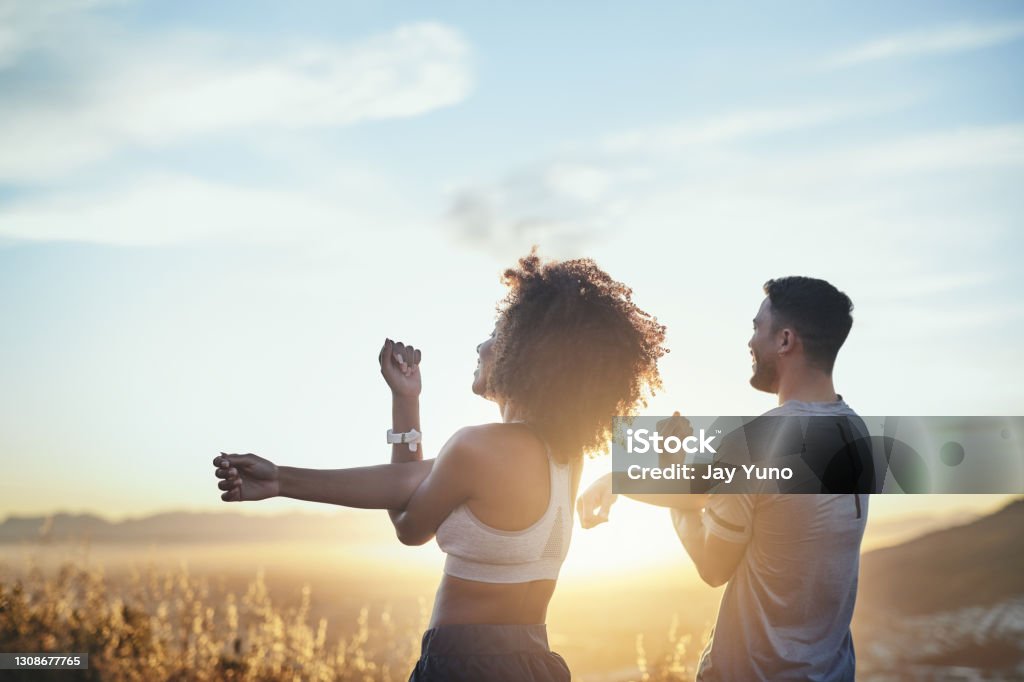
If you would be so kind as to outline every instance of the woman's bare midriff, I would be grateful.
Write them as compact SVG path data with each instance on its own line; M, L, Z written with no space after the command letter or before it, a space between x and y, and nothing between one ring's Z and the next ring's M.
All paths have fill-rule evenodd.
M545 622L547 607L555 588L556 580L542 580L520 583L487 583L462 579L444 574L436 595L434 608L429 627L451 624L537 624Z

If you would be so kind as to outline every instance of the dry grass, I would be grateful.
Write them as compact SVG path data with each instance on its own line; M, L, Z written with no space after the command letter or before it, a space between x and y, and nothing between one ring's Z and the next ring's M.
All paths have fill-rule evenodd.
M241 596L231 593L213 598L207 580L191 576L186 568L134 570L129 580L113 582L105 578L102 568L63 563L52 576L33 566L22 577L0 581L0 641L7 652L89 652L89 669L75 672L77 680L185 680L204 681L335 680L339 682L386 682L406 679L417 657L420 636L425 626L426 610L421 604L421 623L398 627L387 610L372 614L364 607L352 632L332 636L325 618L313 623L309 616L311 594L308 585L302 591L298 606L282 610L272 603L261 571ZM26 672L25 678L40 679L39 671ZM69 671L60 671L61 679L69 679Z
M90 561L87 552L79 561L57 560L44 571L30 554L25 567L15 572L0 563L0 650L9 652L90 653L88 671L24 671L20 680L169 680L194 681L335 680L342 682L393 682L406 680L418 656L420 639L428 619L427 602L419 597L419 608L395 610L389 605L324 618L311 616L312 589L301 581L277 580L273 600L262 570L226 585L220 571L190 572L184 565L132 563L111 574L103 563ZM635 667L610 664L605 673L593 665L573 678L628 682L675 682L694 679L696 659L704 641L682 627L675 616L663 637L650 627L636 637L633 653L627 632L621 642L619 661L635 661ZM577 622L572 639L609 636L581 628ZM10 679L20 679L7 670Z
M640 675L638 679L630 682L681 682L695 680L696 664L691 648L692 634L683 634L679 626L678 616L673 616L667 635L667 643L661 656L653 659L649 658L644 647L644 638L642 634L638 634L636 639L637 665ZM707 631L701 643L701 650L711 633Z

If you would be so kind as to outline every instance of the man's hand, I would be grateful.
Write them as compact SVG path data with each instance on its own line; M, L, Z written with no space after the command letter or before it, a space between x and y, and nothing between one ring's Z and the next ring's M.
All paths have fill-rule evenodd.
M419 365L421 357L421 351L401 342L395 342L387 338L379 354L380 372L395 396L416 398L421 394L422 384Z
M671 417L657 422L656 429L659 435L663 437L676 436L681 440L694 434L693 429L691 424L688 419L682 416L679 411L675 411Z
M610 508L616 502L618 495L612 492L612 474L609 473L598 479L581 494L577 500L577 510L582 528L588 529L608 521Z
M220 498L225 501L257 501L280 495L280 485L277 466L268 460L253 454L222 454L214 459L213 463L216 468L215 477L222 479L218 484L218 488L225 491Z

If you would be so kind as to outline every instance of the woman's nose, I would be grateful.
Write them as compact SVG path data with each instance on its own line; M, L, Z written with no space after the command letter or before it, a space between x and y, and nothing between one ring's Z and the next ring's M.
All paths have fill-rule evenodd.
M481 343L477 345L476 350L477 353L480 353L482 345L484 345Z

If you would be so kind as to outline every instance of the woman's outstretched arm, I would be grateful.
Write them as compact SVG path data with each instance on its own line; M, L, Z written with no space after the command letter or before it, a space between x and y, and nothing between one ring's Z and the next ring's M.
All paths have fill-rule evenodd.
M214 461L223 501L252 501L277 496L358 508L387 509L400 539L407 544L421 544L429 540L445 517L468 497L473 485L476 458L471 456L476 438L472 429L465 429L447 442L437 460L423 460L422 445L415 452L406 444L393 446L391 464L331 470L322 470L277 466L268 460L252 454L223 454ZM392 391L392 427L395 432L419 431L419 396L421 389L420 363L421 351L403 343L386 339L378 358L382 374Z
M255 501L277 496L350 507L372 509L404 509L416 490L433 468L434 459L428 460L341 469L326 470L279 466L264 458L253 454L222 454L212 461L216 469L215 475L221 480L218 486L223 492L220 498L225 501Z
M404 509L413 494L430 472L434 463L432 459L417 461L333 470L320 470L291 467L279 467L280 496L296 499L358 508L398 510Z
M440 525L453 509L466 501L481 482L490 479L483 455L491 449L487 426L462 428L444 444L437 459L331 470L323 470L276 466L273 462L253 454L222 454L213 461L224 501L255 501L277 496L361 508L398 510L392 516L397 535L404 544L423 544L431 539Z

